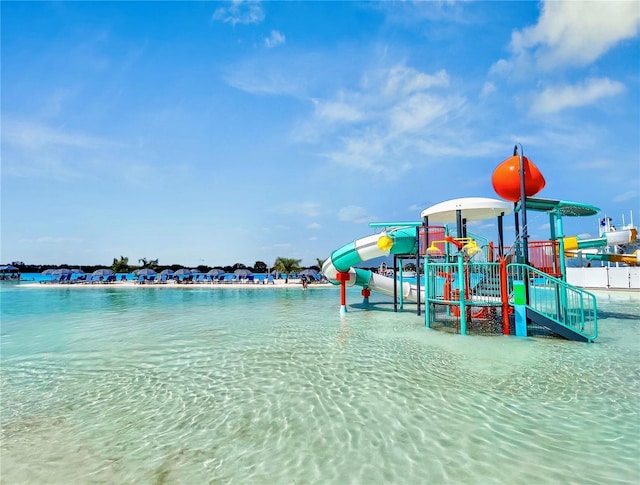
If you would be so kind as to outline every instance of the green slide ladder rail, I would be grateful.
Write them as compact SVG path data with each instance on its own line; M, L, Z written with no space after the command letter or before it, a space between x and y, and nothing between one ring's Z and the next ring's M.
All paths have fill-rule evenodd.
M507 266L509 289L509 295L513 294L513 281L523 281L528 288L528 298L527 309L568 330L563 336L571 339L571 333L578 335L577 339L591 342L597 338L597 316L596 299L593 294L579 287L571 285L560 279L551 276L546 273L527 265L518 263L512 263Z

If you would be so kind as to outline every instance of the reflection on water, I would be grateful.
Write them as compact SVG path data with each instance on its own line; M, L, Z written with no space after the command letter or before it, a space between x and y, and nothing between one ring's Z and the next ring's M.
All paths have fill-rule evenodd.
M340 319L338 289L314 289L304 292L298 286L287 290L118 289L2 290L1 392L2 400L2 483L546 483L638 483L639 430L637 408L640 386L637 361L640 295L600 294L600 338L592 345L549 339L519 339L512 337L466 337L426 330L423 319L409 310L396 314L355 305ZM387 310L390 305L372 295L375 307ZM348 298L361 301L354 291Z

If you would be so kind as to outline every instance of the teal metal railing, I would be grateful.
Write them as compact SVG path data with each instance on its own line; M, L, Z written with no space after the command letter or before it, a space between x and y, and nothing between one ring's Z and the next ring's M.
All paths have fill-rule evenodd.
M522 281L526 283L528 294L528 301L526 306L534 311L592 341L597 338L597 316L596 299L593 294L583 289L569 284L560 279L551 276L530 266L513 262L507 266L509 294L513 292L513 281Z
M468 285L467 285L469 300L472 301L474 306L501 306L500 279L500 267L499 263L489 262L473 262L468 265Z

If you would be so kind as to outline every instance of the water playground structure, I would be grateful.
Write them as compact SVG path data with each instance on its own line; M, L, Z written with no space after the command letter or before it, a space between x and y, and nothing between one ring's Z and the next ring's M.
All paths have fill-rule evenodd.
M584 249L597 250L590 259L636 265L640 265L640 253L619 254L603 251L607 247L632 243L637 239L637 229L603 232L598 238L582 239L564 234L562 218L593 216L601 211L593 206L581 203L535 197L547 183L539 170L516 146L513 155L498 165L492 174L492 185L499 198L467 197L445 201L421 211L421 221L371 223L369 227L380 228L381 232L358 239L334 251L324 263L322 271L333 284L340 285L340 315L347 313L346 287L357 285L361 287L366 306L372 291L393 297L394 312L402 308L406 302L415 303L418 316L424 310L426 327L464 334L497 334L523 336L557 336L576 341L593 342L598 336L596 299L594 294L566 282L566 261ZM530 240L527 227L527 211L548 213L551 236L546 240ZM497 220L498 235L497 244L467 229L467 223L490 220ZM392 256L395 275L356 267L362 263L382 256ZM504 246L503 220L510 214L515 218L515 237L512 246ZM418 271L415 278L405 278L402 266L405 260L413 260Z

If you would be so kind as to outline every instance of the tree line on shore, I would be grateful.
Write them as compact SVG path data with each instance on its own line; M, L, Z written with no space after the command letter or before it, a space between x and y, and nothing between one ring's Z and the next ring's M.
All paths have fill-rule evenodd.
M139 269L148 268L158 272L167 269L175 271L186 266L181 264L161 265L158 259L139 258L137 265L129 263L129 257L121 256L113 259L112 265L80 265L62 264L58 265L50 264L39 265L27 264L21 261L15 261L11 263L22 273L40 273L48 269L77 268L87 273L107 267L111 269L116 273L129 273ZM313 269L320 271L323 261L320 257L316 259L316 265L302 267L300 259L277 257L273 264L269 265L262 261L256 261L251 267L240 263L224 266L220 265L212 266L202 264L197 266L189 267L189 269L196 269L204 274L213 269L220 269L229 274L239 269L245 269L255 273L266 273L270 271L275 271L284 275L287 279L290 274L296 273L304 269Z

